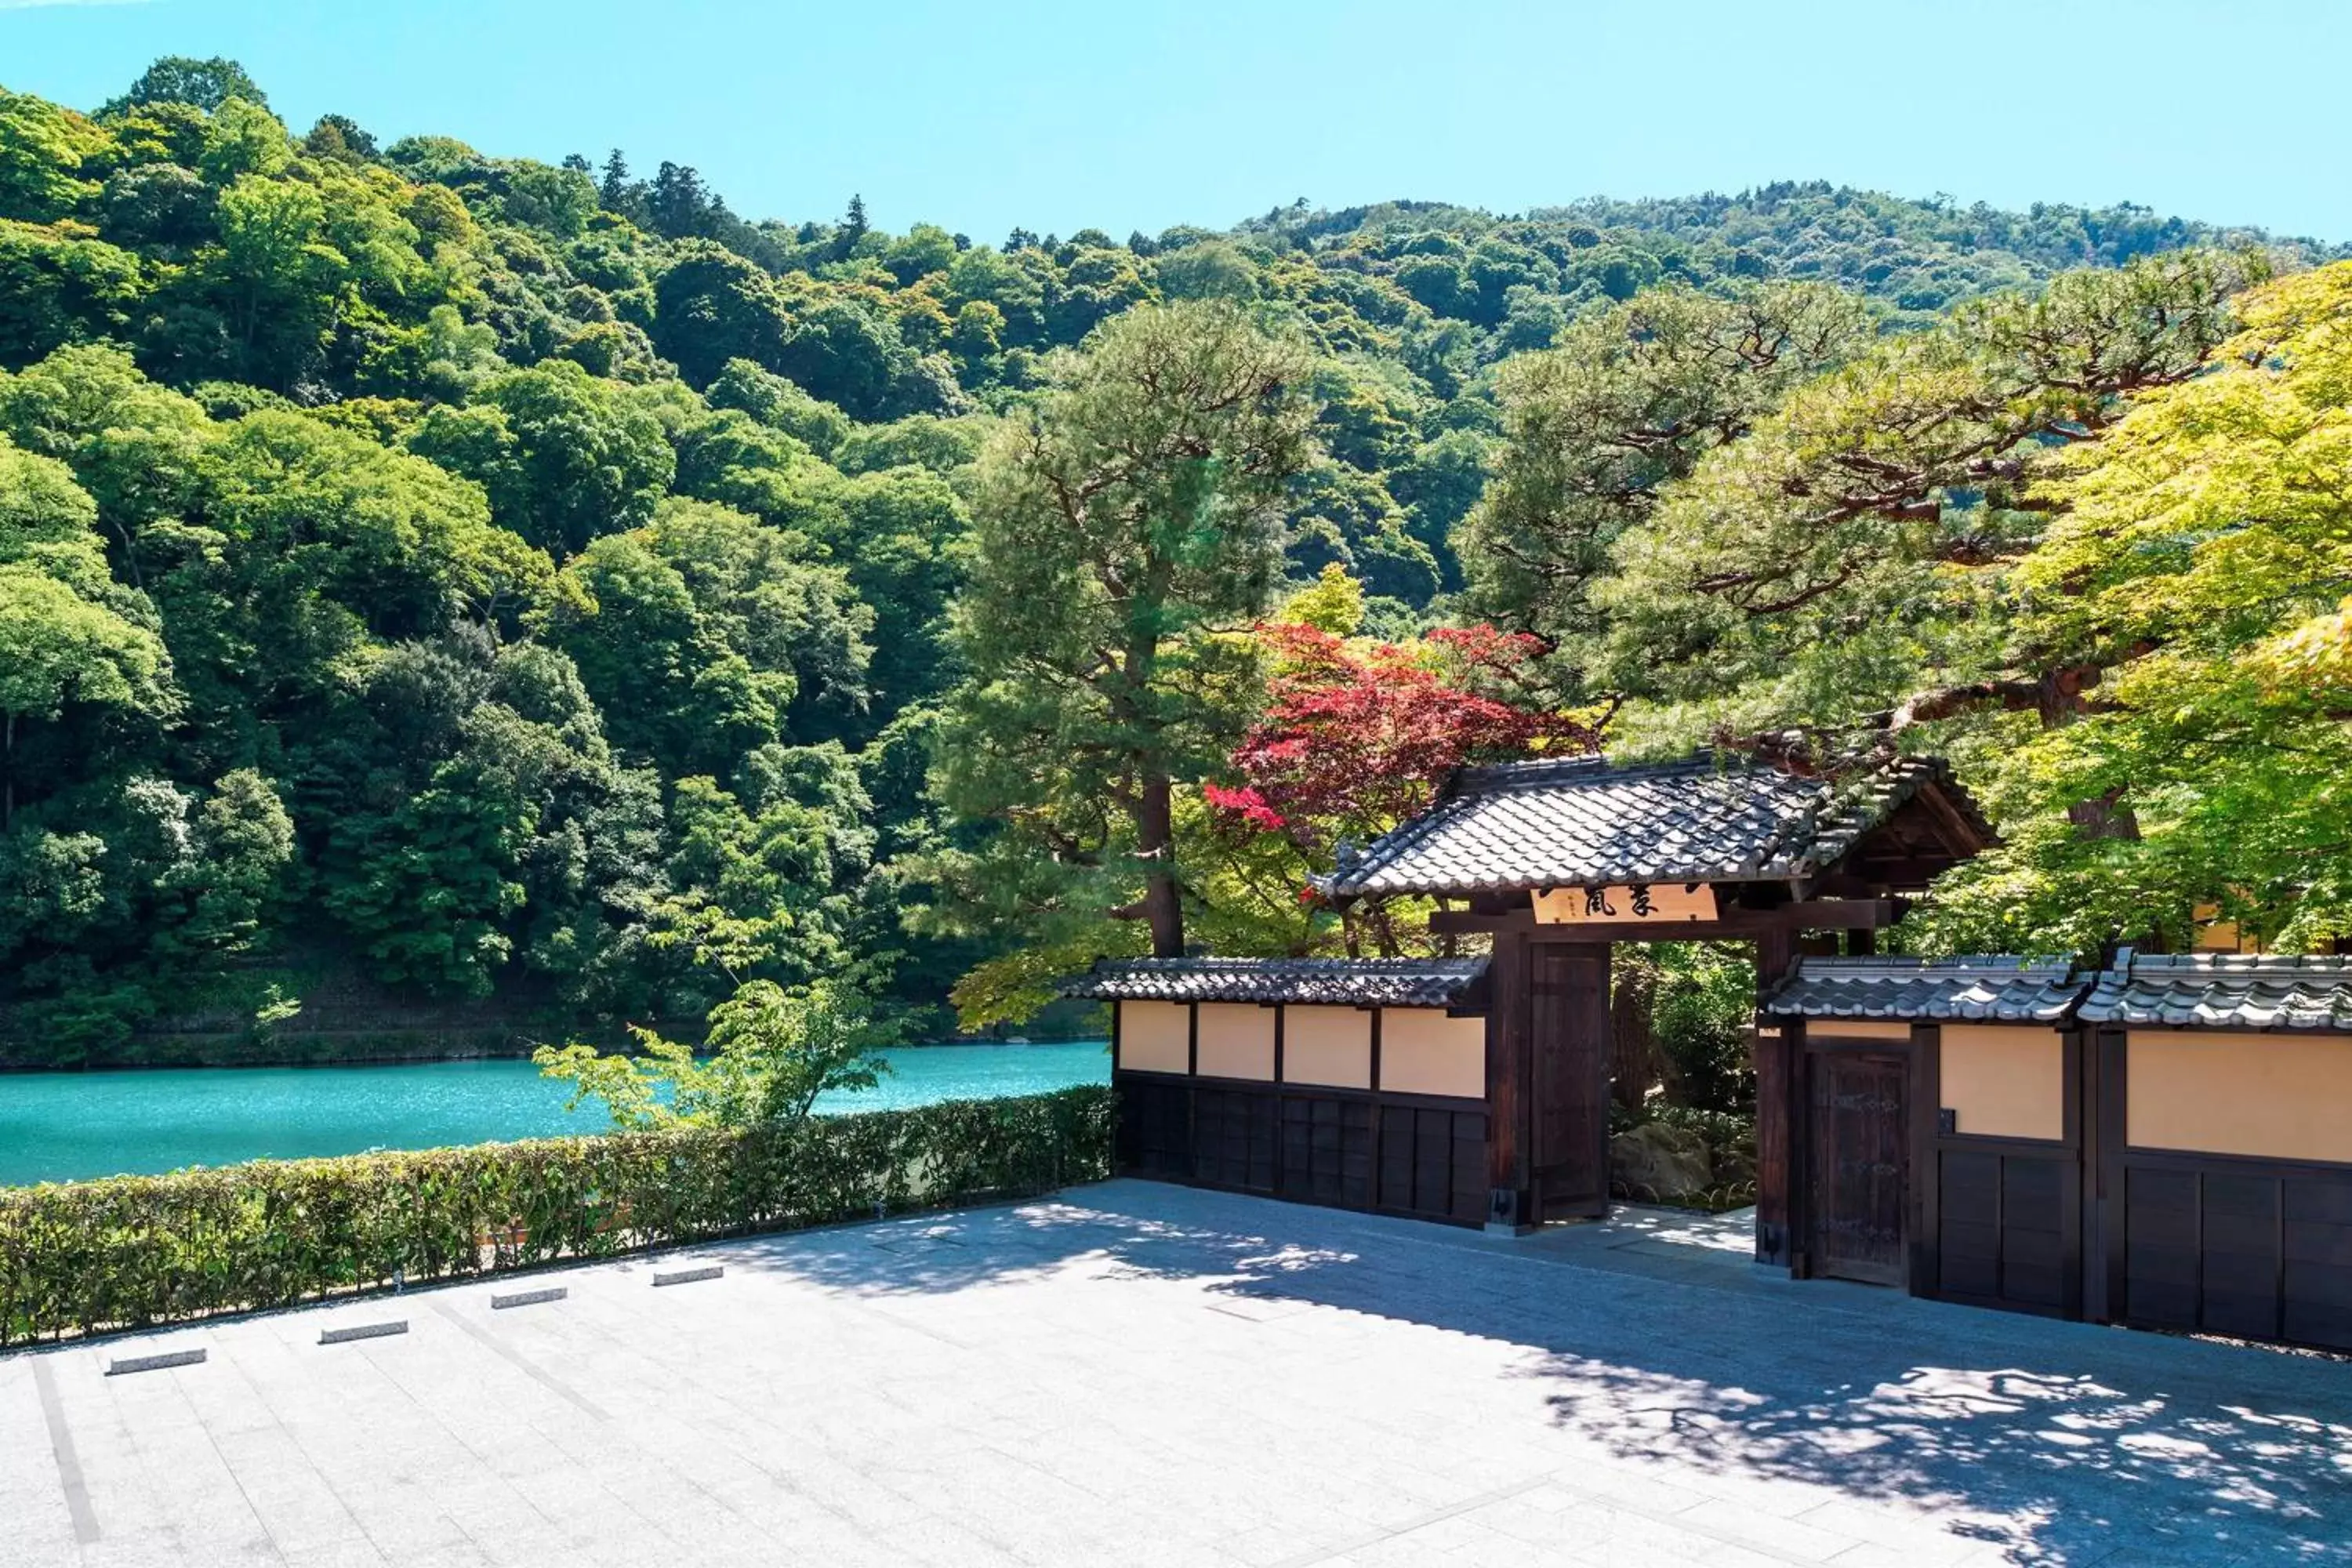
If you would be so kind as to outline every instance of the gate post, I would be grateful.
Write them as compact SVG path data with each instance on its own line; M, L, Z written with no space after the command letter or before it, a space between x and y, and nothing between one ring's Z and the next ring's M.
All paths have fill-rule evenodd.
M1761 1000L1778 985L1795 959L1790 933L1773 930L1756 938L1759 1009L1754 1037L1757 1117L1757 1208L1755 1259L1759 1263L1789 1269L1794 1263L1791 1194L1792 1150L1795 1132L1794 1096L1799 1092L1796 1042L1803 1025L1796 1019L1774 1026L1762 1018Z
M1486 1093L1487 1115L1487 1170L1490 1196L1486 1228L1491 1233L1518 1235L1533 1231L1539 1218L1533 1211L1526 1126L1529 1102L1532 968L1529 938L1523 932L1504 931L1495 937L1490 969L1491 1001L1486 1022Z
M2085 1036L2084 1056L2090 1081L2086 1088L2083 1154L2088 1221L2083 1245L2084 1268L2084 1318L2094 1322L2125 1322L2130 1314L2127 1265L2127 1198L2125 1153L2128 1140L2127 1106L2128 1033L2109 1025L2078 1026Z

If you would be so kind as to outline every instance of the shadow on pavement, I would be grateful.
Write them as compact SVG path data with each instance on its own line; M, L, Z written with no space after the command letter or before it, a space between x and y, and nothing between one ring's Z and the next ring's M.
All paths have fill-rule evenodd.
M2204 1565L2352 1563L2352 1364L1951 1307L1836 1283L1790 1284L1753 1270L1737 1243L1738 1216L1700 1218L1628 1210L1609 1226L1512 1243L1424 1225L1125 1180L1016 1207L917 1216L866 1226L730 1244L730 1262L847 1292L877 1295L951 1291L1009 1278L1079 1267L1100 1276L1192 1280L1218 1299L1319 1305L1483 1337L1528 1352L1517 1375L1540 1381L1556 1423L1621 1458L1657 1457L1725 1479L1801 1483L1860 1500L1893 1500L1958 1517L1947 1527L1997 1545L2017 1564Z

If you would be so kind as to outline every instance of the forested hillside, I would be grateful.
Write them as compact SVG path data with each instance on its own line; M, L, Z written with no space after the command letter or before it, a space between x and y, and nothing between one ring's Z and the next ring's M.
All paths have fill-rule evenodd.
M873 228L854 195L835 221L747 220L681 163L502 159L441 137L378 141L340 116L291 132L235 65L171 59L95 110L0 91L0 1034L57 1061L105 1054L155 1020L201 1010L282 1023L313 986L353 979L425 1005L491 1007L547 1037L698 1016L745 980L842 976L941 1027L948 986L985 960L971 1015L1017 1013L1054 966L1166 934L1180 906L1221 946L1314 948L1360 934L1296 899L1300 868L1411 803L1285 775L1266 726L1324 722L1331 691L1453 712L1475 688L1486 728L1374 766L1407 773L1507 745L1591 743L1612 701L1641 704L1634 739L1848 723L1904 698L1925 665L1951 687L2006 678L1950 607L1904 622L1959 562L2010 562L2032 541L1989 527L1974 553L1838 534L1851 560L1801 559L1822 521L1708 454L1769 434L1796 468L1856 429L1896 471L1838 517L2029 516L2014 455L2104 429L2114 399L2183 380L2237 329L2226 301L2248 279L2321 253L2123 208L2005 214L1801 184L1682 201L1589 203L1509 217L1427 204L1276 211L1226 233L980 237ZM1139 597L1111 556L1056 564L1092 513L1035 533L1061 482L1152 509L1178 493L1203 531L1168 560L1216 581ZM1979 438L1920 459L1915 423L1869 398L1854 370L1908 354L1907 385L1990 372L1939 354L1964 331L2013 338L2016 386L1973 382L1960 400ZM1178 489L1106 468L1166 434L1139 414L1175 363L1236 390L1184 408ZM2139 296L2083 295L2075 326L2123 306L2166 321L2095 342L2025 305L2068 269L2132 264ZM1060 647L1099 609L1109 642L1146 627L1145 674ZM1689 560L1777 549L1693 599ZM1245 628L1286 598L1282 618L1330 642L1257 645ZM1909 640L1828 658L1849 630L1902 626ZM1265 803L1286 787L1327 814L1310 831ZM2227 258L2261 243L2263 259L2149 265L2185 246Z

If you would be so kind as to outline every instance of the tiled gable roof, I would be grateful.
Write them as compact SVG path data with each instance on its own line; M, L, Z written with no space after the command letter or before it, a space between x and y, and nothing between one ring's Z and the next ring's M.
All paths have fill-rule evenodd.
M1811 875L1841 858L1861 837L1930 783L1940 785L1978 828L1965 796L1940 761L1906 759L1861 776L1836 781L1796 775L1756 762L1707 757L1664 766L1613 767L1598 758L1532 762L1463 770L1437 805L1341 862L1317 884L1328 896L1465 892L1640 882L1780 880Z
M1985 956L1937 960L1888 956L1803 959L1795 974L1762 1004L1767 1016L1831 1019L1867 1019L2059 1024L2088 988L2089 981L2074 978L2070 960Z
M1486 959L1253 959L1202 958L1100 960L1087 973L1062 984L1061 994L1071 997L1131 1000L1440 1007L1454 1005L1486 973Z
M2095 1023L2225 1030L2352 1031L2352 959L2329 956L2307 957L2223 954L2134 955L2105 973L2079 1011L2082 1018Z

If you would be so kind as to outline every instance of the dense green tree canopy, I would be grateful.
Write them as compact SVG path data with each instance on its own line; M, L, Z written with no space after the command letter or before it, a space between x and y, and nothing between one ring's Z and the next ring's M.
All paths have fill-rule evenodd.
M101 114L112 114L154 103L183 104L205 110L215 110L234 98L266 108L268 99L238 62L216 57L205 59L173 55L156 60L121 97L110 101Z
M293 135L235 61L171 58L90 113L0 89L0 1041L101 1055L167 1013L273 1016L311 984L347 984L612 1044L625 1022L695 1021L740 987L844 976L931 1017L959 974L1000 1014L1092 954L1184 940L1295 947L1329 935L1275 894L1297 860L1219 840L1202 795L1265 703L1256 617L1311 584L1344 584L1349 630L1423 658L1430 630L1486 619L1544 639L1515 701L1597 705L1619 747L1760 738L1820 757L1931 744L1955 752L2015 831L1935 930L2071 942L2219 905L2293 942L2339 932L2345 895L2295 867L2329 848L2338 605L2325 440L2342 399L2328 344L2338 302L2321 247L2110 208L1965 209L1815 184L1500 215L1426 203L1279 210L1230 230L971 240L928 225L747 219L677 158L503 158L434 134L384 143L341 114ZM2200 791L2191 758L2241 782Z
M2257 290L2241 303L2242 331L2215 353L2212 373L2139 393L2103 437L2059 455L2046 489L2063 516L2019 566L2021 633L2084 678L2090 695L2075 721L2042 731L1993 774L2011 820L2008 842L1946 889L1937 934L1945 941L2031 938L2084 948L2116 932L2181 942L2200 911L2223 915L2261 939L2307 949L2352 936L2352 886L2344 870L2352 827L2345 785L2352 769L2352 267L2342 263ZM2134 833L2084 837L2062 805L2095 799L2129 811Z
M1604 687L1683 705L1689 719L1738 736L1793 726L1849 726L1882 710L1907 719L1974 698L1980 681L2011 681L1999 693L2032 703L2053 669L2045 649L2013 638L2001 589L2010 568L2042 532L2051 502L2033 490L2033 458L2048 445L2090 441L2119 415L2126 395L2194 376L2231 327L2231 296L2247 274L2238 258L2185 252L2111 270L2064 274L2037 297L2000 297L1965 306L1932 330L1886 338L1843 367L1795 388L1744 438L1712 451L1612 553L1609 578L1592 590L1608 623L1595 660Z
M1099 331L1082 355L1054 364L1052 395L1001 431L983 457L977 489L975 560L956 623L960 650L971 670L940 753L941 796L953 810L1016 826L999 850L1045 857L1101 890L1140 884L1141 899L1103 900L1149 922L1154 952L1182 952L1182 917L1171 816L1174 784L1205 773L1230 735L1241 646L1224 636L1268 608L1282 557L1281 508L1288 485L1311 458L1313 416L1303 346L1265 333L1230 303L1201 302L1136 310ZM1079 894L1061 900L1066 913L1086 912Z
M1601 623L1590 594L1619 540L1656 509L1663 486L1688 476L1710 451L1741 437L1790 391L1868 345L1874 326L1864 301L1823 284L1740 285L1726 294L1707 294L1679 284L1656 289L1576 324L1550 349L1513 358L1497 375L1506 439L1482 500L1470 511L1460 546L1469 563L1475 604L1554 640L1589 637Z

